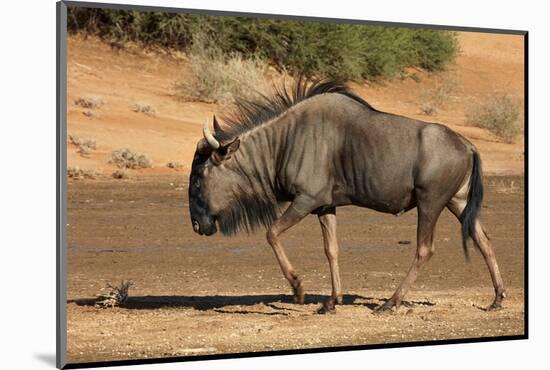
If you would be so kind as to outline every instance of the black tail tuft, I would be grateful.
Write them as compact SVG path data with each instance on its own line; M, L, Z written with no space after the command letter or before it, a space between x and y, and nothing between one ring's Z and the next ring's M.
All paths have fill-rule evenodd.
M463 247L466 260L470 261L467 246L467 242L470 237L475 241L475 228L477 217L483 201L483 187L481 169L481 162L478 152L473 152L473 164L472 173L470 181L470 188L468 196L467 204L461 215L462 233Z

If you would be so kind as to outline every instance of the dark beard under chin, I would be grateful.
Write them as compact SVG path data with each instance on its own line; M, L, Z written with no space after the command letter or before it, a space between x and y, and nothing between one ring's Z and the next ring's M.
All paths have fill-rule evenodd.
M275 203L271 202L267 200L253 197L236 197L230 206L220 212L216 217L220 231L225 235L229 236L234 235L239 231L245 231L249 233L253 232L261 225L267 228L275 221L280 213L279 206Z

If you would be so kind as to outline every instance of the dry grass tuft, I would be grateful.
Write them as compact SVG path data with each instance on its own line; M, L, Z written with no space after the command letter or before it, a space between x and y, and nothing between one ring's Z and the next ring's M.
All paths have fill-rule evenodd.
M177 169L183 168L184 166L184 164L176 161L177 162L168 162L167 165L168 168Z
M425 102L421 104L419 108L421 113L429 116L434 115L437 111L437 107L432 103L434 102Z
M125 168L120 168L122 169L118 169L112 173L112 177L116 179L125 179L129 178L128 170Z
M456 85L456 81L454 76L446 76L445 78L436 84L436 86L432 89L422 89L420 93L420 99L423 101L419 108L421 113L430 116L436 114L439 109L443 108L449 99L451 95L455 89Z
M132 109L134 112L139 113L143 113L149 115L154 115L156 114L156 110L149 104L141 102L137 102L139 103L135 103Z
M82 169L77 166L72 167L72 166L67 168L67 177L75 180L86 179L96 179L98 175L97 171L94 169Z
M109 308L122 306L126 301L128 297L128 292L130 287L135 284L131 281L126 281L122 280L118 286L113 286L108 283L107 286L110 290L108 294L99 294L96 299L94 306L100 308Z
M82 96L84 97L80 97L75 100L75 104L84 108L91 109L98 109L105 104L102 98L94 96Z
M90 154L92 151L96 150L96 141L93 139L84 139L80 138L77 136L73 135L69 135L69 142L74 145L78 147L77 151L81 156L85 156Z
M507 143L513 143L517 137L521 132L521 128L519 123L520 111L520 105L517 98L511 94L503 93L498 93L494 95L487 97L476 104L474 104L470 110L466 112L467 121L470 125L487 129Z
M515 180L505 181L507 180L500 180L502 181L498 181L498 183L494 184L496 192L502 194L518 194L522 193L521 187L517 184L516 184Z
M126 148L112 151L112 156L111 163L116 164L119 168L123 169L127 169L148 168L152 167L152 163L150 159L144 154L138 152L134 152Z
M240 98L248 99L256 97L260 94L269 94L271 87L270 81L267 77L268 69L268 63L259 58L244 59L238 52L227 56L220 50L205 44L200 38L195 41L189 57L193 76L188 80L180 80L175 83L176 94L187 100L198 101L228 105L233 103Z

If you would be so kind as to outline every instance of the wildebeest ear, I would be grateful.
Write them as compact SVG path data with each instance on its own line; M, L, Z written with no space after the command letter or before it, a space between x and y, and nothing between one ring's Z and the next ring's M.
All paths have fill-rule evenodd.
M230 143L225 146L227 149L227 154L225 155L230 155L238 150L238 149L240 145L240 139L237 137Z
M229 143L221 146L211 155L211 160L215 166L220 165L222 162L231 158L231 155L237 151L240 145L240 140L238 137Z

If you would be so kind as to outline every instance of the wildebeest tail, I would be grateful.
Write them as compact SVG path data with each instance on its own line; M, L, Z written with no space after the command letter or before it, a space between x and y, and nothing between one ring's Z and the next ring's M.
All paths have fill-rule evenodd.
M463 248L466 259L469 260L469 256L467 246L467 242L469 238L475 239L475 230L477 217L483 201L483 186L481 170L481 160L477 151L473 151L473 164L467 203L461 215L462 232Z

